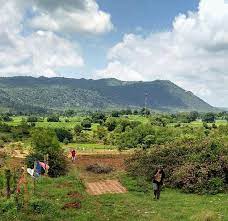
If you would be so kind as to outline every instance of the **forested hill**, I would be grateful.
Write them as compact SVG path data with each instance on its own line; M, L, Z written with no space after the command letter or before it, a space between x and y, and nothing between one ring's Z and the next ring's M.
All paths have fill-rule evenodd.
M17 77L3 78L0 78L0 105L1 109L24 110L36 110L40 111L48 109L60 110L69 109L99 109L115 108L138 107L143 107L145 103L145 96L147 93L147 106L152 109L170 111L188 111L195 110L201 112L211 111L215 110L214 108L190 92L188 92L169 81L164 81L158 80L150 82L126 82L115 79L104 79L96 80L60 78L49 78L41 77L37 78L29 77Z

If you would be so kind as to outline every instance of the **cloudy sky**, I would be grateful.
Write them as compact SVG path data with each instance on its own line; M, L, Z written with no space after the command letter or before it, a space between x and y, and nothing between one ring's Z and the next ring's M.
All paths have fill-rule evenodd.
M187 1L179 0L67 0L0 0L0 76L30 75L35 76L59 76L79 78L108 78L113 77L123 80L140 80L149 81L159 79L170 80L182 87L193 92L211 104L217 106L228 107L228 0L191 0Z

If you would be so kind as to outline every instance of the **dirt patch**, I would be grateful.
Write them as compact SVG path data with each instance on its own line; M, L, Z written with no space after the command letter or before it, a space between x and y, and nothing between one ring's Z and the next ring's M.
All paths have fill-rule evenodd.
M81 207L81 202L69 202L71 203L66 203L63 207L62 209L64 210L67 209L80 209Z
M67 197L79 199L83 199L83 197L80 193L76 192L69 192L67 195L69 196Z
M79 155L75 163L74 163L76 167L80 167L85 168L90 165L95 164L100 164L106 166L110 166L115 169L118 170L123 170L125 169L124 160L128 157L127 155L117 154L111 154L101 155L98 154L94 155Z
M113 168L110 166L106 166L100 165L96 163L97 164L93 164L86 167L86 171L92 172L98 174L103 174L101 173L107 174L113 171Z
M106 181L102 181L96 182L86 183L87 191L90 195L98 195L107 194L122 193L126 193L127 191L125 187L123 187L121 183L117 180L104 180Z

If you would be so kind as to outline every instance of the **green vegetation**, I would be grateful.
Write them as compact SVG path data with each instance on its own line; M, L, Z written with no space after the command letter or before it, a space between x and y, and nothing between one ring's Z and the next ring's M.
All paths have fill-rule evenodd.
M154 172L159 165L164 165L164 170L167 177L166 180L166 184L171 187L179 188L188 193L204 193L215 194L221 192L225 192L228 188L228 143L222 139L222 135L219 139L217 132L216 137L218 139L210 139L208 138L200 140L179 141L171 142L165 145L155 145L146 151L137 151L127 162L127 171L133 176L140 177L142 180L144 176L148 180L152 179Z
M3 114L0 121L0 220L67 220L118 220L193 221L226 221L228 217L227 205L228 177L228 136L227 111L215 114L208 113L186 112L173 114L165 113L150 113L145 108L134 110L127 109L117 111L88 113L78 117L74 111L69 110L61 114L55 112L46 115L34 113L30 115L16 116L11 113ZM21 194L15 194L15 187L18 180L18 174L14 168L20 168L25 163L31 168L35 160L43 161L45 154L49 154L49 177L42 176L37 180L35 194L33 194L33 181L29 178L29 192L31 197L27 209L23 200L24 189L22 188ZM107 194L99 196L91 196L86 191L86 179L113 179L117 179L129 190L125 194ZM166 174L165 185L160 201L153 201L151 179L156 167L163 165ZM11 169L11 175L10 182L12 193L8 200L5 194L6 190L5 169ZM80 161L71 164L66 157L72 149L76 149ZM86 169L88 165L95 166L98 174L92 175ZM17 162L17 158L26 157L25 162ZM113 156L120 155L122 161L117 161ZM109 170L107 174L100 174L100 170L105 171ZM125 159L126 168L121 165ZM102 158L106 155L110 155L110 158ZM91 156L99 156L94 160ZM212 115L214 120L210 120Z
M77 79L55 78L46 78L42 77L38 78L26 77L13 77L11 78L0 78L0 106L11 111L19 113L36 113L43 114L55 110L61 112L67 109L80 110L109 109L113 109L125 107L134 107L139 108L145 106L145 93L148 94L147 104L149 108L162 111L193 110L197 110L202 112L207 111L218 111L217 109L212 107L208 104L194 95L190 92L188 92L169 81L135 82L124 82L113 79L105 79L95 80ZM149 115L148 109L144 109L144 114ZM72 115L72 112L67 112L68 117Z
M27 212L23 211L18 212L15 206L13 199L7 200L0 199L0 220L4 221L13 220L33 221L44 220L81 220L92 220L103 221L107 219L111 221L130 220L146 221L150 220L159 221L189 221L196 220L205 221L209 220L214 221L224 221L228 219L227 202L227 195L221 194L214 196L202 196L190 194L184 194L178 191L166 189L162 192L161 201L153 201L151 189L146 192L138 191L141 189L135 181L126 176L122 177L122 181L129 190L127 194L109 194L98 196L90 196L85 192L84 185L78 177L77 171L73 171L67 176L54 179L43 177L37 181L37 189L36 194L32 196L29 204L29 208ZM75 208L68 208L71 202L78 206Z

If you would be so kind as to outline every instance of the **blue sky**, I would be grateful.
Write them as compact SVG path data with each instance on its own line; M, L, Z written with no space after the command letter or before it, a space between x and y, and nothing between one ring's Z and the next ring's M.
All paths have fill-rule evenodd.
M185 13L189 11L196 11L198 6L199 0L182 1L184 0L173 0L171 1L165 0L99 0L97 2L102 10L111 14L111 19L114 26L114 30L113 31L102 36L95 37L91 38L84 36L76 38L80 41L83 48L83 53L86 58L86 67L81 70L79 76L89 77L94 70L98 68L102 68L106 65L107 61L106 59L107 51L110 48L121 40L125 34L130 33L134 33L138 34L145 35L152 32L158 32L171 29L173 21L176 16L181 13Z
M228 91L227 87L228 81L228 4L227 0L57 0L0 0L0 76L28 75L37 77L42 75L49 77L59 76L79 78L115 78L127 81L152 81L158 79L171 81L187 90L191 91L198 96L213 105L218 106L228 106Z

